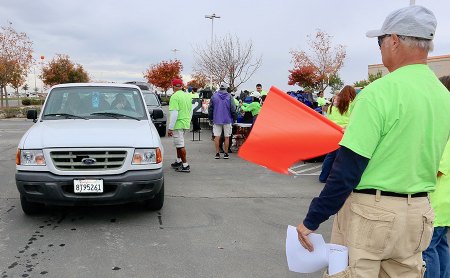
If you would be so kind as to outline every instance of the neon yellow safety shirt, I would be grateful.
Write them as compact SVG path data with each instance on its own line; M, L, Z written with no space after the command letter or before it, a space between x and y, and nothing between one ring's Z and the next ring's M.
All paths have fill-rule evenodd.
M439 227L450 226L450 139L447 144L440 162L439 168L439 172L441 172L443 176L438 177L435 191L430 194L431 204L435 213L435 217L434 226Z
M387 75L373 82L361 91L356 98L349 122L340 145L345 146L360 155L370 159L367 166L356 189L378 189L384 191L400 193L434 192L439 163L450 133L450 94L427 65L416 64L402 67Z
M180 90L173 94L170 98L169 105L169 111L178 110L178 115L177 120L175 123L174 130L185 129L189 129L190 125L192 108L192 100L191 95Z
M330 120L337 124L343 128L346 128L349 122L350 118L350 106L349 109L343 114L341 114L338 108L334 106L332 110L330 105L327 111L327 113L326 117Z

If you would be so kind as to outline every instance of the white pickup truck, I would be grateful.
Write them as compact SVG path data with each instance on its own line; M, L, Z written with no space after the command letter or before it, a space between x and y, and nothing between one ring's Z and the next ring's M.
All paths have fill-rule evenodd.
M162 110L155 110L156 115L149 115L140 90L137 86L125 84L79 83L58 85L51 88L38 118L36 110L28 110L27 119L32 119L36 122L24 135L19 143L16 158L16 184L20 194L22 210L27 214L39 213L47 205L94 205L115 204L142 201L147 209L154 210L161 209L164 201L163 148L159 135L151 119L163 117Z

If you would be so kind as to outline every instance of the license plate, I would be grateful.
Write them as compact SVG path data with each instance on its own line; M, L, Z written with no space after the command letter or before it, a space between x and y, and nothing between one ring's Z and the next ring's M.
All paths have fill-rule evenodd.
M74 180L74 193L103 193L103 180Z

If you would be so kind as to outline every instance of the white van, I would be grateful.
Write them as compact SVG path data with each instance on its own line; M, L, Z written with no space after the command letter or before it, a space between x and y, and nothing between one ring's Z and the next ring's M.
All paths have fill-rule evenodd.
M137 86L125 84L79 83L58 85L50 89L39 118L35 110L28 110L27 119L32 119L36 122L24 135L19 143L16 158L16 184L20 194L22 209L27 214L39 213L46 205L94 205L115 204L142 201L147 208L153 210L161 209L164 201L163 148L159 135L150 117L157 118L162 117L162 111L155 110L156 115L149 115L140 90Z

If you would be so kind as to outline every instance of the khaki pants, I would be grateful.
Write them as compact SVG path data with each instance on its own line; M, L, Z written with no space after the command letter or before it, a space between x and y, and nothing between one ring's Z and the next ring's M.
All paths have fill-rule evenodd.
M422 258L422 253L428 246L432 238L434 214L427 197L405 198L399 197L381 196L378 191L377 195L358 193L352 193L334 219L331 242L337 244L348 246L349 250L349 268L344 272L331 276L326 275L323 277L388 277L417 278L422 277L425 271Z

